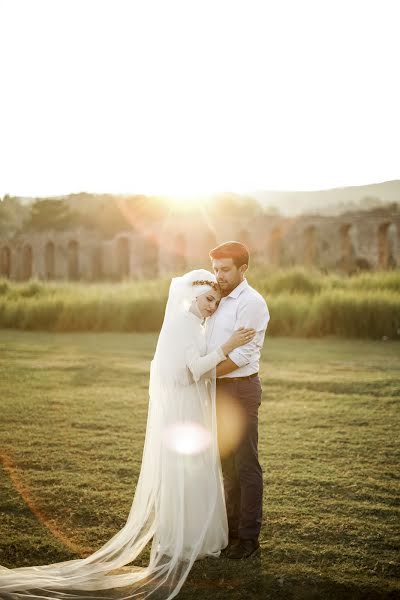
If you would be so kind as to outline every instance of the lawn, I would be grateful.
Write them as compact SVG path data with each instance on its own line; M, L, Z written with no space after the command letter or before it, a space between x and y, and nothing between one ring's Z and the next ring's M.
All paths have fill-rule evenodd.
M270 338L266 340L261 371L264 391L260 415L260 448L265 484L261 557L238 563L224 558L197 561L180 595L181 600L236 599L373 599L399 597L397 554L399 512L398 503L398 402L400 394L400 346L397 342L332 339ZM31 332L0 329L0 564L8 567L49 563L84 556L99 547L124 525L130 507L140 466L146 416L149 365L157 337L150 333L63 333Z

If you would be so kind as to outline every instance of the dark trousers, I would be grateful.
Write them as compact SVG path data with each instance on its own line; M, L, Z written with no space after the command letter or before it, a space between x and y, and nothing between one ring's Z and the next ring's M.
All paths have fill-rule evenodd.
M223 476L230 537L239 537L243 539L253 539L258 538L260 532L262 519L263 481L262 471L258 457L258 411L261 401L261 385L258 377L231 381L221 381L217 379L217 424ZM238 429L237 424L228 425L232 414L236 414L241 424L241 433L235 437L231 432ZM234 439L229 443L229 435Z

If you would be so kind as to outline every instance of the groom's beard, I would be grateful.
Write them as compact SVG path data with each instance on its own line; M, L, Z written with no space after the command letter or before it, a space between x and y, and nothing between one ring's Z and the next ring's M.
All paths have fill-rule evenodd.
M221 284L220 284L221 296L224 297L228 296L230 292L235 288L232 288L227 286L221 287Z
M221 296L224 297L228 296L241 282L240 280L239 282L232 284L225 283L225 285L218 282L221 292Z

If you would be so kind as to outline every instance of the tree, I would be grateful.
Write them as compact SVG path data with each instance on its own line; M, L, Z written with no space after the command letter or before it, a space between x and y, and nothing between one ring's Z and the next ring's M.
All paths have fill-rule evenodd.
M249 217L255 217L262 214L262 208L258 201L254 198L249 196L244 196L233 193L224 193L212 197L208 203L208 209L210 213L216 216Z
M43 231L51 229L62 231L79 225L79 219L77 215L69 209L68 205L62 200L44 199L35 201L31 207L30 218L25 225L25 229L29 231Z
M23 227L24 223L29 219L30 213L30 207L23 204L21 202L18 198L6 194L0 202L0 234L11 236Z

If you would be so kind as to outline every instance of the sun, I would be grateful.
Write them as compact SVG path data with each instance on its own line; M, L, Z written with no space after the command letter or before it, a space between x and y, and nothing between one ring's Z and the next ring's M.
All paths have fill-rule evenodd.
M163 187L157 194L164 198L171 207L179 211L192 210L197 207L200 207L208 198L219 191L211 185L190 185L189 182L182 181L180 182L174 182L174 184Z
M190 181L183 178L182 180L173 182L171 181L167 182L159 191L164 197L175 200L178 203L195 203L200 199L218 192L218 186L212 182L208 182L199 183L195 181Z
M170 208L174 212L181 212L192 211L201 205L204 201L204 197L187 194L169 194L163 196Z

